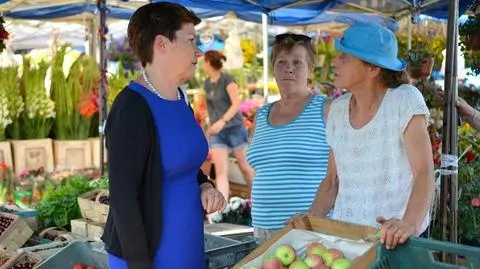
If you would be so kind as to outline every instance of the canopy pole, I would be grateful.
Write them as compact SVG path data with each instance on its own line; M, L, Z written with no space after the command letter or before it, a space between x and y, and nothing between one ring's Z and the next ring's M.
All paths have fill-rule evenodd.
M263 44L263 92L264 98L267 98L268 94L268 67L269 63L268 44L268 14L266 13L262 13L262 32L263 40L262 38Z
M458 0L449 0L449 10L447 30L446 63L445 61L445 82L444 86L446 93L444 97L443 133L442 150L442 169L457 170L458 164L457 158L458 154L457 150L458 122L458 115L456 106L456 102L458 95L458 80L457 60L458 28L457 21L459 13L459 5ZM450 173L446 175L442 175L441 190L441 209L440 211L442 223L442 240L446 241L449 234L449 241L456 244L458 240L457 231L458 193L458 180L457 173ZM456 263L456 256L447 255L448 257L442 255L443 261L446 257L450 263ZM451 155L455 161L444 161L445 155Z
M413 17L409 16L411 17L409 18L407 28L408 32L407 49L410 50L411 50L412 46L412 21Z
M99 54L100 58L100 73L99 96L99 121L100 151L100 174L103 175L105 174L104 163L105 158L104 143L104 131L107 114L107 69L106 36L106 19L107 13L106 4L106 0L97 0L97 7L100 12L99 35L99 40L100 50Z

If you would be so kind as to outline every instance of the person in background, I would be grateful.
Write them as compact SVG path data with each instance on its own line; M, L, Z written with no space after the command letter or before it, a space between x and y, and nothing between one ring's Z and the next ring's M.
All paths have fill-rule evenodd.
M253 172L246 160L245 151L248 143L247 138L247 131L243 124L243 118L239 111L240 103L238 86L233 77L227 73L222 71L223 63L226 59L224 55L217 51L207 51L204 55L203 68L208 77L204 83L204 88L206 92L206 100L208 113L210 122L210 126L207 131L207 136L210 136L210 150L211 156L215 169L215 179L217 188L223 195L227 201L229 197L229 183L228 176L229 150L233 150L238 165L250 190L251 186L251 180L253 176Z
M408 77L405 72L406 64L397 58L398 47L395 35L389 30L380 26L356 24L345 31L343 38L335 40L336 49L339 53L332 63L335 73L334 84L337 88L347 89L349 93L338 98L332 103L327 128L327 140L332 149L329 157L327 174L318 191L314 202L308 212L313 215L324 217L333 208L330 218L375 227L381 227L381 242L385 244L387 249L393 249L397 244L405 242L411 235L424 235L430 222L429 211L434 193L434 170L431 145L427 129L429 112L422 95L418 89L408 84Z
M208 143L189 106L179 86L193 77L196 64L200 54L195 43L196 35L194 26L201 20L192 12L180 5L166 2L145 4L134 12L128 26L128 37L129 43L142 65L142 75L130 83L118 94L109 113L106 126L106 143L109 162L108 166L109 178L110 210L102 239L109 254L109 267L113 269L205 268L204 247L204 211L210 213L223 210L227 202L199 169L208 153Z
M463 98L459 97L458 96L457 103L458 113L461 119L465 121L471 125L472 127L478 131L480 130L480 112L478 111L467 103Z
M280 100L266 105L257 110L252 141L247 154L248 160L255 171L252 193L252 218L255 236L262 242L269 239L275 232L284 227L287 220L297 213L306 211L313 201L317 189L321 181L326 175L328 156L330 149L326 140L326 122L329 110L330 100L325 96L316 94L309 88L308 81L312 76L315 65L316 51L309 36L290 33L276 35L272 50L272 62L274 76L280 91Z

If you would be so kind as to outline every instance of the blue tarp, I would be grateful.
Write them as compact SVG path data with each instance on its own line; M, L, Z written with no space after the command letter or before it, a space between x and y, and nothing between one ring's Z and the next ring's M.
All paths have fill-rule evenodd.
M409 5L404 1L399 0L395 1L375 1L353 0L335 0L313 1L285 0L255 0L256 5L244 0L176 0L172 2L180 3L188 7L220 10L229 11L233 11L240 17L246 12L268 12L273 18L274 23L276 14L283 18L282 14L289 14L291 19L298 18L303 22L308 18L312 19L320 14L322 11L334 9L343 12L353 11L357 12L361 10L348 5L353 4L394 16L400 11L410 10L415 5L412 3L417 3L417 6L421 7L421 14L442 19L448 18L448 12L449 0L406 0L411 4ZM474 0L459 0L460 14L465 13L469 4ZM161 2L164 0L155 0L152 2Z
M299 0L256 0L256 5L243 0L170 0L184 5L190 8L202 18L222 16L229 12L234 12L239 19L260 23L262 12L268 12L270 25L295 26L329 22L351 23L360 22L372 23L385 25L395 31L397 26L394 20L371 14L359 14L357 9L348 4L355 4L360 5L360 0L327 0L315 2L305 0L303 4L294 5ZM18 19L55 19L89 13L93 14L98 11L93 1L87 3L51 5L47 7L43 6L36 8L31 3L24 9L21 3L13 10L5 12L3 16ZM409 9L409 5L402 1L395 2L391 1L361 1L361 6L380 11L384 14L393 14L397 11L404 11ZM428 5L422 10L422 14L442 19L446 19L448 15L448 1L444 0ZM133 9L113 6L109 6L108 17L119 19L129 19L133 13ZM463 14L472 0L460 0L460 14ZM0 6L10 1L12 0L0 0ZM425 4L430 1L416 0L421 4ZM333 9L339 12L324 12ZM125 3L129 0L120 0ZM383 6L377 6L382 2ZM412 2L415 0L407 0Z
M95 4L91 3L81 3L77 4L72 4L58 5L46 7L42 7L33 9L27 9L16 11L8 11L4 13L5 18L20 19L43 20L62 18L78 15L85 13L95 14L98 10ZM109 7L108 13L108 17L118 19L124 19L128 20L131 16L133 14L134 10L126 8L116 7Z

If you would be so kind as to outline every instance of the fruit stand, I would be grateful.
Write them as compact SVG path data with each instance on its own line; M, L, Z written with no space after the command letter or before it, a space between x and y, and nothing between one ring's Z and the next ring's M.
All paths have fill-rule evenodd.
M432 268L480 268L480 248L472 247L429 239L414 237L410 239L403 245L397 246L395 250L388 250L379 242L377 230L370 227L338 221L306 216L291 223L258 248L253 251L235 266L234 269L280 269L284 268L299 269L345 269L349 268L362 269L368 268L373 269ZM442 253L449 253L461 257L461 265L455 265L443 263L437 260Z

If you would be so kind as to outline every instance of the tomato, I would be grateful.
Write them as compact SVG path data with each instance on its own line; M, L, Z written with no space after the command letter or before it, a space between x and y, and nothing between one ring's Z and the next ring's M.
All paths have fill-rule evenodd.
M93 266L89 266L85 269L95 269L97 268Z
M76 264L71 268L74 269L86 269L84 265L79 263L77 264Z

